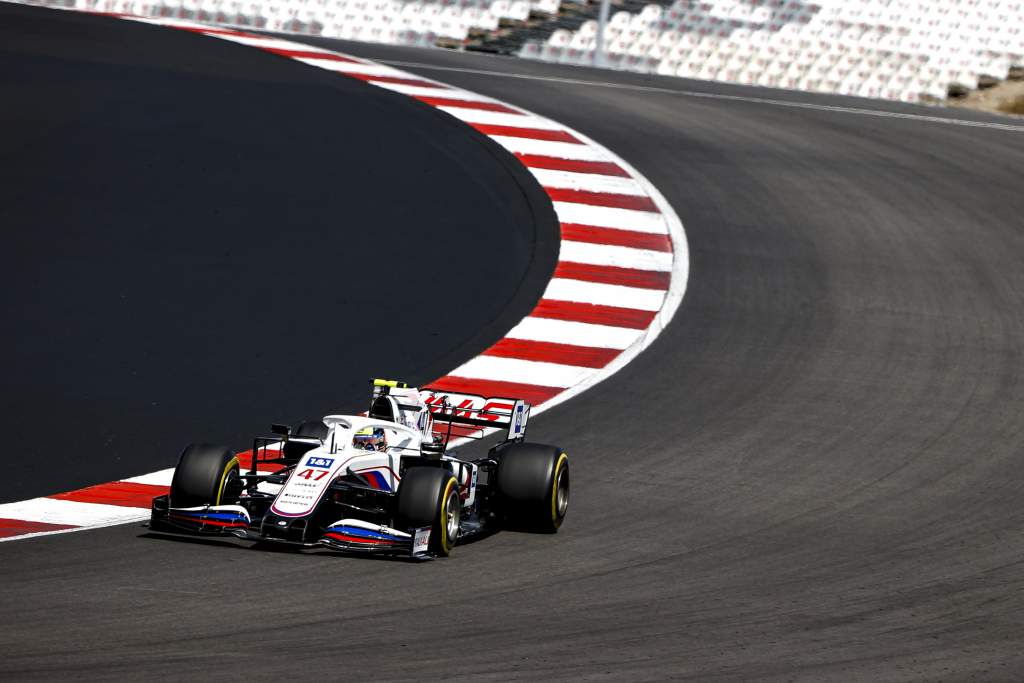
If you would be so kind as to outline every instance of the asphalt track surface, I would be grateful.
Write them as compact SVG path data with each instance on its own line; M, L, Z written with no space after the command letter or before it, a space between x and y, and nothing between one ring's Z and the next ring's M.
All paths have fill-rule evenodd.
M557 255L558 225L548 198L513 156L463 124L401 96L224 41L101 17L0 3L0 129L8 131L0 155L0 217L8 259L0 279L4 325L0 406L8 454L0 487L0 502L29 498L171 467L185 442L204 440L241 447L273 422L294 423L330 412L354 412L366 405L368 372L428 382L492 344L533 307L550 277Z
M531 438L565 445L573 458L573 499L569 518L555 537L505 533L458 549L451 559L421 565L310 554L258 552L237 544L157 540L130 526L0 545L2 676L6 678L383 678L654 680L1021 680L1024 676L1024 587L1021 443L1024 426L1024 270L1023 138L1020 133L691 96L419 68L419 72L550 115L610 147L653 181L684 219L691 252L691 279L681 310L660 339L619 375L531 422ZM360 56L522 73L716 92L716 86L426 51L343 45Z

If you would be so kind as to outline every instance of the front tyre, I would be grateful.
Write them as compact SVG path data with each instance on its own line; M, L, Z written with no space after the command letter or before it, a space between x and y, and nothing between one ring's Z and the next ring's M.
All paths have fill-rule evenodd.
M241 480L239 476L239 461L232 451L224 447L205 444L190 444L182 453L172 479L168 503L172 507L183 508L207 505L219 505L233 502L241 490Z
M530 443L515 443L501 449L496 476L500 504L507 526L545 533L555 533L562 524L567 513L570 490L569 461L567 454L557 447Z
M406 528L431 527L429 546L434 555L445 557L450 555L458 538L461 512L461 501L457 479L447 470L434 467L414 467L407 471L399 486L398 503L398 524Z

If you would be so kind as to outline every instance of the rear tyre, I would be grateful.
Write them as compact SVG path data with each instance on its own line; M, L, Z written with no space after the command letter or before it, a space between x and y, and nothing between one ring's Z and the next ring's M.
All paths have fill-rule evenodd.
M234 500L241 488L241 481L239 477L239 461L232 451L224 447L206 444L190 444L182 453L172 479L169 497L169 506L178 508L225 504Z
M501 509L508 527L546 533L556 533L567 514L570 493L569 460L567 454L557 447L530 443L514 443L502 449L496 474L497 488Z
M398 524L408 528L431 526L430 551L439 556L449 556L458 538L461 509L458 481L448 470L432 467L415 467L408 470L400 484L398 498Z

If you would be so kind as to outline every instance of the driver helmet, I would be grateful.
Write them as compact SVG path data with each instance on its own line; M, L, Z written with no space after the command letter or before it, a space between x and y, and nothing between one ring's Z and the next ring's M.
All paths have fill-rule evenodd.
M387 447L386 439L384 429L379 427L366 427L356 432L353 438L353 444L356 449L376 451L384 451Z

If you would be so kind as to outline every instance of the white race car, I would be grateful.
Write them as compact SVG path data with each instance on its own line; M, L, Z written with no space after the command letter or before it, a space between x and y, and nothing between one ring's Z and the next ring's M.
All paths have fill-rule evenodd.
M417 558L449 555L458 541L506 527L550 533L558 531L567 512L570 488L568 456L561 448L524 441L531 406L520 399L486 397L415 388L396 381L374 380L370 410L365 415L329 415L321 421L306 422L294 430L282 425L273 426L274 437L256 437L251 453L238 455L227 448L193 443L182 452L168 494L153 499L150 529L162 533L235 536L246 539L330 548L343 551L398 554ZM480 460L462 460L446 452L453 439L478 438L504 429L506 438ZM248 459L244 470L240 458Z

